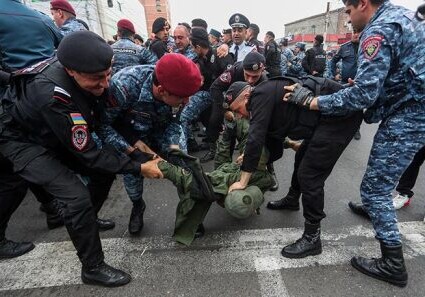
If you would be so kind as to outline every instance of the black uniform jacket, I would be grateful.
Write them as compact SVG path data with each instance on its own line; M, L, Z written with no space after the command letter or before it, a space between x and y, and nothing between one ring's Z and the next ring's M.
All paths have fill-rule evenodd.
M236 63L223 72L213 83L210 89L211 97L213 98L213 102L218 104L222 104L223 100L223 92L227 91L231 84L238 81L245 81L243 68L242 61ZM268 79L264 73L260 78L256 85Z
M31 73L32 69L23 70L14 78L10 89L4 99L13 103L8 109L8 113L13 117L13 130L17 133L11 134L16 142L37 144L33 149L25 150L19 157L15 169L22 168L35 157L44 153L50 152L60 157L64 155L70 155L87 167L98 170L111 173L127 173L140 174L140 163L134 162L127 157L118 155L115 151L99 149L93 139L92 134L102 111L103 101L101 97L96 97L82 90L68 74L59 62L57 61L47 65L42 65L42 71L37 74Z
M243 163L241 169L247 172L251 172L255 171L260 158L263 147L266 146L270 153L269 162L273 162L282 157L283 151L283 142L286 136L296 139L307 139L311 137L318 122L319 116L319 112L302 109L295 105L282 101L285 92L283 87L295 83L288 79L280 78L276 78L263 82L256 86L251 95L248 105L248 109L250 112L250 124L248 138L245 149Z

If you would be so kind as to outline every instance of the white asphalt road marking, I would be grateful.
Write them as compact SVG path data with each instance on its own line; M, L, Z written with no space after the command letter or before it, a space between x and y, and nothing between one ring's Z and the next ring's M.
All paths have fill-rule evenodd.
M280 270L290 268L298 268L321 265L347 265L353 255L374 256L379 255L379 244L374 238L373 229L360 226L352 226L348 228L342 228L333 233L324 232L322 236L323 252L320 256L298 259L285 259L280 254L281 248L299 238L303 230L299 228L290 228L236 231L210 234L200 240L196 240L191 247L184 247L174 242L171 237L165 236L146 238L115 238L102 240L107 263L124 269L130 272L134 279L144 279L158 275L166 275L190 277L208 276L213 274L254 272L258 274L260 288L263 296L289 296L284 284ZM81 284L80 273L80 265L74 248L71 242L53 242L51 243L39 243L33 251L18 258L0 261L0 291ZM404 237L405 258L410 259L420 256L425 256L425 224L421 222L407 222L398 224Z

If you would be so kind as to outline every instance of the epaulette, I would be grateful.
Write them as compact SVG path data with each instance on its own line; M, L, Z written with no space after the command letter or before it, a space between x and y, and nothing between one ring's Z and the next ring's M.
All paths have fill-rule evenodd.
M53 63L56 59L57 58L53 57L48 59L47 59L30 66L16 71L12 73L12 77L15 77L23 75L32 75L40 73Z

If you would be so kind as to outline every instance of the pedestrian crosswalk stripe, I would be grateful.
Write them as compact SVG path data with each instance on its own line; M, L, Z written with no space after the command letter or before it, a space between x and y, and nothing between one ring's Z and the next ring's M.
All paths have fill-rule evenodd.
M323 253L318 256L301 259L287 259L280 255L281 248L299 238L303 230L299 228L288 228L230 231L209 234L194 243L190 248L177 244L168 236L159 236L143 238L111 238L102 240L106 262L114 266L130 271L134 279L144 279L159 269L187 277L202 275L229 273L254 272L258 274L259 282L263 296L270 295L288 296L279 272L283 269L300 268L321 265L349 265L350 258L354 255L360 255L368 257L379 256L379 245L371 228L358 225L334 230L326 230L322 233ZM58 242L38 243L32 252L17 258L0 261L0 291L49 287L81 284L80 273L81 267L71 242ZM425 255L425 224L421 222L403 222L398 225L403 235L405 258L410 259ZM275 279L276 286L272 288L267 284L271 277Z

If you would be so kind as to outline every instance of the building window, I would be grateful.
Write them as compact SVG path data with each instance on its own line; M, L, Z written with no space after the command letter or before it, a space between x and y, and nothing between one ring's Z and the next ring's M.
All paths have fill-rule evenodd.
M156 0L156 10L157 12L161 12L161 1L160 0Z

